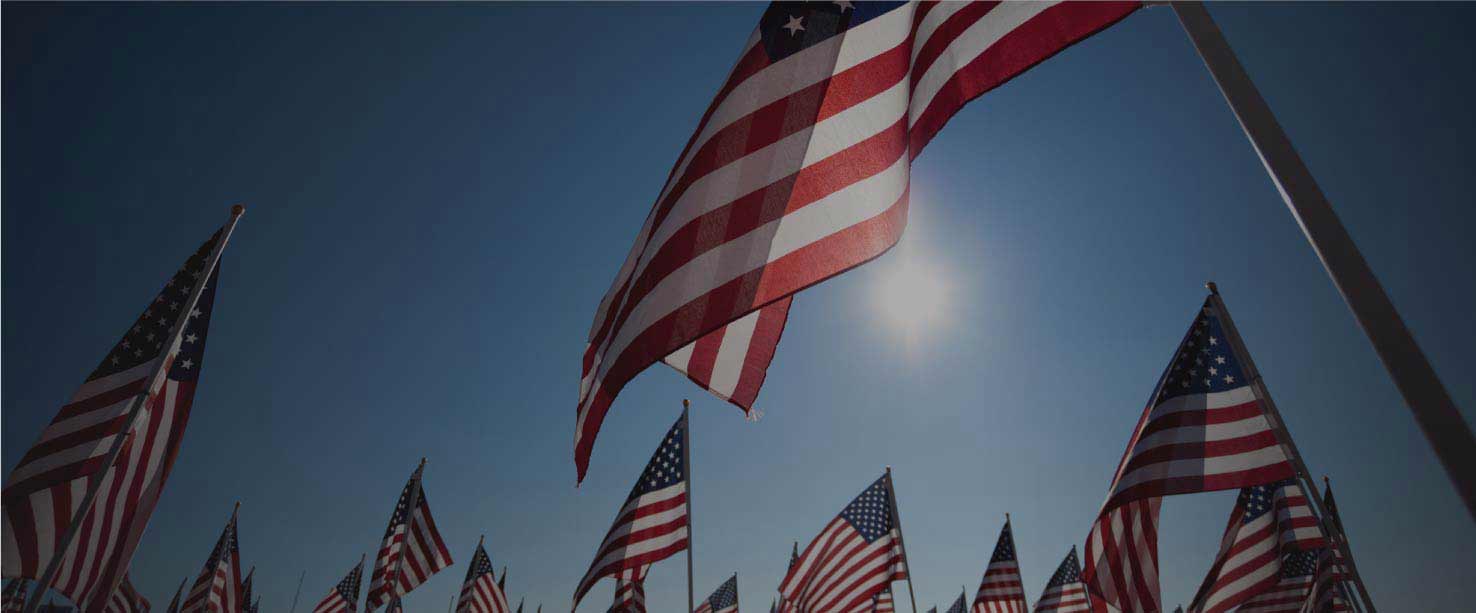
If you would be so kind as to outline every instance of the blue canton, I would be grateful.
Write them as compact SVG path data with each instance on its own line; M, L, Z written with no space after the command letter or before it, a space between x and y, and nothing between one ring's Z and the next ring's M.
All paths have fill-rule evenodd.
M164 351L164 344L174 323L182 313L183 307L200 276L220 233L218 232L205 242L169 280L148 306L87 379L93 380L133 368L157 358ZM168 377L177 380L193 380L197 375L204 344L203 340L214 295L212 284L206 284L210 289L203 293L182 336L187 338L193 333L195 337L194 341L182 342L181 355ZM184 359L194 360L190 368L181 368Z
M869 544L889 533L892 529L891 500L889 494L890 489L885 474L865 490L844 509L840 514L863 538Z
M1274 493L1285 482L1278 482L1273 484L1248 487L1241 490L1239 495L1238 504L1243 510L1242 523L1248 524L1269 512L1273 506Z
M1012 534L1007 523L1002 533L991 558L990 563L1006 561L1014 561L1016 557Z
M777 62L809 47L822 42L905 4L901 2L834 1L830 2L772 2L761 17L759 27L762 43L771 61Z
M736 574L728 580L715 592L708 599L709 604L714 611L735 606L737 603L737 593Z
M464 582L468 582L474 578L493 573L493 566L488 555L483 547L479 545L476 551Z
M1072 549L1067 557L1053 575L1050 580L1047 587L1056 587L1080 581L1080 568L1075 549Z
M1318 558L1321 553L1321 549L1316 550L1302 551L1287 554L1283 557L1281 574L1282 578L1291 578L1309 576L1314 574Z
M1226 338L1218 315L1207 300L1175 355L1174 359L1164 377L1154 403L1159 404L1171 398L1188 395L1221 392L1245 386L1248 382Z
M673 425L660 446L655 452L645 469L633 488L630 498L642 496L683 482L686 470L683 447L686 433L686 420L685 415Z

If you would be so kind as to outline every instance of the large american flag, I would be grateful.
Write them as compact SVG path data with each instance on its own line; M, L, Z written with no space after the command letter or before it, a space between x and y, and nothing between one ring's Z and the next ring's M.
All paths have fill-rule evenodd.
M1096 612L1111 608L1132 613L1160 611L1157 559L1157 515L1162 496L1231 489L1270 483L1293 477L1294 470L1242 365L1227 339L1216 296L1211 295L1200 309L1161 378L1133 434L1101 510L1087 540L1085 578Z
M635 484L574 593L573 609L599 579L647 566L686 549L688 545L688 517L686 445L688 426L688 414L685 409L665 436Z
M1240 613L1297 613L1307 599L1313 580L1316 569L1317 560L1322 550L1314 550L1290 552L1282 556L1277 581L1271 586L1239 606L1236 611Z
M422 486L423 461L410 478L398 499L376 559L366 603L366 610L373 610L400 598L452 563L451 555L437 529Z
M456 613L510 613L511 609L505 595L494 580L495 574L494 568L481 542L479 542L465 577L456 606Z
M1003 527L973 602L972 609L973 613L1028 613L1028 606L1023 588L1010 522L1007 520Z
M895 581L907 579L907 565L894 509L893 491L889 473L879 478L844 508L807 547L782 581L779 591L789 605L802 613L835 613L864 612L872 606L872 597Z
M1079 613L1091 610L1085 585L1082 581L1080 566L1074 545L1068 554L1051 577L1045 589L1036 604L1035 613Z
M5 481L3 496L3 553L0 558L4 576L39 579L56 555L59 543L79 513L91 478L101 479L97 495L62 558L51 587L89 613L100 611L122 580L169 475L185 431L199 377L219 272L207 276L207 267L221 235L219 230L173 275L42 432ZM106 456L120 435L126 437L111 467L104 467ZM125 432L130 407L142 397L144 401L132 426ZM163 377L150 388L150 376L163 365ZM189 303L196 285L206 284L196 303ZM178 335L170 335L182 318L185 323Z
M687 374L724 397L721 386L706 381L737 381L731 398L738 398L744 375L765 369L783 322L771 324L772 335L746 334L740 328L763 328L763 317L748 323L742 318L814 284L879 256L898 241L906 222L911 162L962 105L1068 46L1132 13L1141 3L953 2L839 2L778 2L770 4L669 175L620 270L596 311L584 355L574 441L577 472L582 481L599 427L619 391L643 369L685 348L726 327L738 339L728 357L717 352L711 375Z
M134 588L129 577L126 574L123 580L108 600L104 608L104 613L149 613L151 609L151 603Z
M359 562L329 593L322 601L315 606L312 613L354 613L357 608L361 584L363 565L363 557Z
M623 570L615 574L616 585L613 602L607 613L646 613L644 582L645 577L650 566L644 565L636 568Z
M1336 547L1327 547L1320 551L1316 564L1313 582L1307 598L1300 609L1301 613L1334 613L1352 610L1342 582L1346 579L1346 572L1341 555Z
M1322 531L1303 490L1293 479L1276 483L1242 488L1232 512L1218 554L1189 608L1190 613L1219 613L1229 611L1276 585L1280 578L1281 561L1285 553L1318 549L1327 546Z
M189 591L182 606L182 613L242 613L240 564L237 532L238 506L225 527L205 564Z
M738 613L739 609L736 573L715 591L695 607L694 613Z

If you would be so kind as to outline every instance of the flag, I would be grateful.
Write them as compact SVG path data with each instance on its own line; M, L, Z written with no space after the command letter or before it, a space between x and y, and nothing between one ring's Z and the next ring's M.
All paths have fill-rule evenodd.
M1314 579L1307 598L1300 609L1301 613L1328 613L1352 611L1348 598L1341 583L1347 578L1341 555L1335 547L1321 549L1316 563Z
M1204 303L1160 379L1136 427L1101 510L1087 540L1084 580L1092 595L1093 610L1102 611L1109 607L1130 613L1160 611L1157 559L1157 518L1162 496L1240 488L1293 478L1294 470L1241 363L1242 359L1230 347L1215 296L1211 295Z
M241 595L240 600L242 604L241 607L243 613L252 613L253 589L252 589L254 574L254 565L248 572L248 574L241 584Z
M183 588L188 582L189 577L185 577L182 581L166 609L166 613L178 613L181 602L181 598L183 594Z
M125 574L124 579L120 582L118 587L108 600L103 613L149 613L151 606L150 602L135 590L129 577Z
M574 608L593 585L601 578L649 565L686 549L688 542L688 510L685 449L688 427L688 415L686 409L667 433L634 486L599 548L588 570L577 586L573 601Z
M794 609L786 601L782 593L777 600L777 611L785 613L791 613ZM788 569L792 569L798 560L799 556L796 540L792 544L791 556L788 563Z
M1035 613L1079 613L1091 610L1085 585L1082 581L1080 566L1074 545L1052 576L1036 605Z
M1219 613L1229 611L1275 585L1280 579L1281 558L1287 553L1317 549L1327 546L1303 489L1293 480L1284 480L1276 483L1242 488L1231 514L1218 555L1190 606L1190 613Z
M682 152L611 286L597 309L584 354L574 442L577 472L582 481L598 429L620 389L646 367L727 326L743 326L742 317L882 254L898 241L906 221L911 162L957 110L971 100L1139 8L1140 3L777 3L766 8L738 61ZM773 349L765 341L762 351L741 353L749 371L763 369Z
M422 486L423 461L410 478L398 499L377 556L366 601L366 610L373 610L403 596L452 563L450 553L437 529Z
M966 613L968 609L966 594L962 592L958 598L949 608L945 613Z
M872 613L895 613L895 605L893 593L890 586L873 596L873 604L871 609Z
M736 572L714 592L696 606L694 613L738 613L738 600Z
M889 472L868 487L841 511L807 547L781 583L779 591L788 603L804 613L848 612L861 608L893 581L907 579L907 566L894 509L894 496Z
M1010 523L1007 519L998 539L989 563L983 576L972 606L972 613L1029 613L1017 559Z
M203 568L186 596L182 608L183 613L241 613L241 578L239 574L239 549L237 535L238 504Z
M92 478L101 479L93 507L81 517L77 532L61 559L51 587L88 613L100 611L123 578L170 473L185 431L199 377L219 272L205 270L222 233L217 230L166 283L40 435L39 439L23 456L4 483L1 567L5 576L39 579L56 555L59 542L75 521ZM120 436L126 437L110 470L103 470L106 457ZM131 427L126 430L130 408L141 398L143 403ZM194 289L203 282L205 288L195 303L190 304ZM182 317L186 321L180 334L170 335ZM162 367L162 382L149 379Z
M662 361L714 395L738 407L753 421L760 415L754 412L754 404L785 326L793 296L786 296L705 335L664 357Z
M622 570L615 575L616 585L613 603L608 613L646 613L644 585L644 580L650 565L646 565L637 568Z
M11 578L5 585L3 592L3 597L0 597L0 610L4 613L21 613L24 609L29 592L29 584L27 580L22 578Z
M507 568L508 567L504 566L501 572L501 576L498 580L498 587L505 592L506 586Z
M524 601L524 598L520 598L520 601L518 606L516 610L516 613L522 613Z
M1322 550L1318 549L1287 553L1282 557L1277 583L1249 599L1236 610L1239 613L1297 613L1305 602L1313 581L1317 560Z
M321 602L314 607L313 613L354 613L357 609L361 584L363 565L363 558L330 592Z
M481 542L479 542L465 577L455 609L456 613L510 613L511 609L505 596L494 580L494 568Z

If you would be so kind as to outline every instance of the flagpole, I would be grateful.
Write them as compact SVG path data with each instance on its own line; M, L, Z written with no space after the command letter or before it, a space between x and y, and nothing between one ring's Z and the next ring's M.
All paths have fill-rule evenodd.
M687 585L688 605L687 609L689 613L694 610L693 551L693 544L694 536L692 526L692 484L691 443L692 445L689 410L690 403L688 399L683 399L683 412L682 416L685 442L683 449L684 458L683 462L686 468L686 502L687 510L686 517L688 540L686 549L687 567Z
M1380 358L1472 517L1476 519L1476 439L1434 370L1312 176L1201 1L1172 2L1175 13L1261 159L1275 185Z
M1225 304L1213 282L1207 282L1206 287L1210 292L1210 299L1217 312L1231 348L1239 359L1254 394L1265 408L1266 415L1281 446L1292 462L1300 487L1311 489L1304 493L1322 521L1329 538L1345 559L1352 561L1351 552L1344 546L1345 542L1337 536L1342 532L1339 527L1330 522L1303 458L1288 431L1284 421L1241 337ZM1360 578L1356 583L1366 610L1370 613L1378 612Z
M907 556L896 495L891 474L891 468L888 464L885 469L889 494L893 523L898 532L898 542L901 549L904 563L908 566L907 581L909 592L909 597L913 613L917 613L917 607L915 601L915 594L912 579L911 566Z
M50 590L70 545L75 538L83 520L91 508L108 474L112 471L126 439L142 411L143 405L156 388L169 360L169 355L188 321L219 260L221 254L245 209L243 205L237 204L230 209L230 216L208 258L200 281L194 287L185 305L184 316L177 319L172 326L163 353L154 365L143 392L132 399L118 436L114 437L102 463L102 471L89 478L87 490L62 537L53 550L52 556L41 576L35 581L37 589L25 609L25 613L35 613L42 604L42 595Z
M406 534L397 557L391 584L392 594L390 605L400 600L401 575L405 556L406 545L409 540L412 521L420 500L423 474L423 469L426 463L426 459L423 455L414 475L415 484L413 488L406 508L405 525ZM371 609L366 604L366 611Z
M295 608L299 598L304 579L305 579L306 570L303 570L300 576L299 583L295 592L289 611L289 613L295 613Z

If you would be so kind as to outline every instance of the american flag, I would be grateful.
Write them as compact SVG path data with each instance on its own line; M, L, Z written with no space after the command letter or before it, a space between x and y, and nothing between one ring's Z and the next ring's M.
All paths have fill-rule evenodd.
M1091 610L1085 585L1082 581L1080 566L1074 545L1052 576L1036 605L1035 613L1078 613Z
M779 589L786 602L803 613L831 613L864 612L872 605L871 598L892 582L908 578L906 560L894 511L893 491L889 472L868 487L841 511L808 546L788 572Z
M1279 581L1281 560L1285 553L1318 549L1326 546L1321 529L1303 490L1293 479L1276 483L1242 488L1232 511L1218 554L1189 608L1191 613L1219 613L1231 610L1275 585Z
M1130 441L1100 513L1087 539L1085 579L1096 611L1110 607L1131 613L1160 611L1157 559L1157 515L1162 496L1231 489L1275 482L1293 477L1294 471L1242 365L1227 339L1217 296L1211 295L1204 303L1160 379Z
M99 612L122 580L169 475L185 431L197 385L219 272L205 275L221 234L219 230L172 276L44 431L5 480L3 499L3 553L0 558L4 576L39 579L56 556L59 542L81 513L80 526L61 559L51 587L89 613ZM81 514L85 495L92 478L98 478L96 497L90 511ZM125 436L115 462L105 468L106 457L120 436ZM130 429L128 415L136 400L143 402ZM203 283L205 288L195 303L190 303L195 287ZM149 379L162 367L163 381Z
M973 613L1028 613L1028 606L1023 588L1010 522L1006 520L973 602L972 609Z
M961 594L947 610L946 613L966 613L968 609L968 604L966 592L961 592Z
M782 594L778 597L777 604L777 611L784 613L791 613L794 609L786 601ZM788 563L788 569L792 569L798 560L799 556L797 541L792 543L791 556Z
M696 606L694 613L739 613L736 572L714 592Z
M188 582L189 577L185 577L177 589L175 594L166 608L166 613L178 613L181 602L184 587Z
M873 604L871 610L872 613L895 613L895 601L893 593L890 587L887 587L873 597Z
M1342 562L1342 556L1334 546L1320 550L1316 564L1313 582L1307 598L1300 609L1302 613L1332 613L1352 610L1342 584L1346 577L1346 570Z
M1288 553L1282 557L1277 582L1245 602L1237 609L1237 613L1297 613L1305 602L1313 581L1317 560L1322 550L1308 550Z
M242 613L241 598L241 585L239 551L237 532L238 507L233 513L200 573L188 593L182 606L183 613Z
M685 445L688 429L688 414L685 409L665 436L632 489L609 531L600 545L588 570L577 586L573 600L574 609L598 579L647 566L686 549L688 545L688 515L686 450Z
M705 335L663 358L663 362L716 396L737 406L753 421L761 414L754 412L754 404L780 340L793 296L786 296Z
M24 608L29 592L29 585L28 580L21 578L11 578L5 585L2 596L0 596L0 612L7 613L20 613Z
M150 602L140 594L133 586L129 577L126 574L123 580L108 600L104 608L104 613L149 613L151 606Z
M499 577L498 582L499 589L501 589L505 592L506 588L507 568L508 567L504 566Z
M584 355L574 441L577 472L582 481L598 429L619 391L642 370L726 326L762 328L763 320L741 324L742 317L882 254L899 240L906 220L911 162L957 110L972 99L1139 8L1139 2L1095 3L981 2L977 3L843 2L771 3L676 163L595 316ZM772 339L757 336L737 348L709 378L743 381L734 369L751 372L765 368L783 323L776 323Z
M650 567L648 564L637 568L623 570L615 575L616 585L613 604L608 611L612 613L646 613L644 585L645 576Z
M363 557L359 562L330 592L313 610L313 613L352 613L356 612L361 584L363 565Z
M240 593L241 593L240 599L242 604L241 607L243 613L252 613L253 591L254 565L248 572L247 576L242 582Z
M494 567L481 542L479 542L463 583L456 607L456 613L510 613L511 610L505 595L494 580Z
M437 529L422 487L424 460L410 478L398 499L377 556L366 601L366 610L373 610L403 596L452 563L450 553Z

